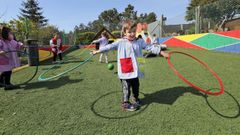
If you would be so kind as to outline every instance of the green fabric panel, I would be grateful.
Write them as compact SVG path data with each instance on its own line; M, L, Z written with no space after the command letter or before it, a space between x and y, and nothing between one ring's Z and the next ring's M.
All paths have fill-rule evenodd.
M240 40L232 38L222 36L214 34L208 34L202 37L192 41L191 43L208 49L212 49L228 45L234 44L240 42Z

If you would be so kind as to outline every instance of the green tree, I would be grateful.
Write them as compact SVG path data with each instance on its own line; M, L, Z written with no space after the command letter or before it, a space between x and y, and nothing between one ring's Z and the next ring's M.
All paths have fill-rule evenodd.
M191 21L195 19L195 8L198 6L203 6L214 2L218 0L191 0L188 7L187 8L185 19L188 21Z
M77 35L87 32L93 32L97 33L99 31L104 27L111 31L115 31L117 36L119 36L119 32L121 29L121 23L126 20L133 20L136 22L143 22L150 23L156 21L157 17L155 13L154 12L148 13L150 14L144 13L140 14L139 18L137 15L137 11L134 10L134 6L133 6L129 4L122 13L119 13L115 8L107 10L104 11L100 13L97 20L90 22L86 25L82 23L74 28L74 33L77 33ZM77 40L78 42L80 41L79 37L78 35ZM91 37L89 36L84 36L87 37ZM88 40L92 40L90 39L85 39Z
M91 31L96 32L96 33L101 30L104 26L102 22L100 20L96 20L92 22L92 27Z
M103 26L104 26L111 31L113 30L120 29L120 22L121 20L120 15L117 10L118 9L113 8L113 9L103 11L99 16L98 19L99 17L99 21L95 21L96 24L96 22L98 23L102 22Z
M238 0L191 0L191 1L188 7L187 8L186 17L185 17L187 21L191 21L195 19L195 7L197 6L201 6L201 15L202 19L209 19L209 20L214 22L217 26L221 26L225 21L230 20L237 14L240 14L240 1Z
M240 0L220 0L216 2L215 7L215 14L211 16L206 16L208 15L206 11L205 10L205 14L206 18L212 18L213 16L217 16L214 21L217 21L217 25L221 27L223 23L224 23L228 20L234 19L233 18L236 14L240 14Z
M22 15L18 17L21 18L26 18L37 24L39 26L46 26L48 21L42 14L43 14L42 9L43 8L39 7L39 4L37 0L25 0L27 1L23 1L22 4L23 8L20 8L20 14Z
M134 11L134 5L133 7L130 3L125 9L126 10L122 13L121 14L122 19L120 19L124 21L125 20L137 20L137 11Z
M81 22L79 26L75 26L74 30L77 30L81 32L87 32L88 29L86 25L82 23Z
M155 13L153 12L152 12L148 14L145 19L144 22L149 23L155 22L157 19L157 17Z
M13 19L9 21L9 26L13 31L14 32L17 39L23 41L29 37L29 36L33 36L34 34L35 32L36 34L36 29L34 24L35 23L25 18L19 18L21 19L16 20L18 19Z
M38 40L39 40L41 45L49 45L49 42L52 37L53 39L54 33L59 32L58 28L55 26L51 25L47 25L47 26L40 28L38 32L38 38L39 36Z
M143 23L144 22L145 22L146 17L147 19L148 14L146 13L141 13L139 17L137 18L137 22Z
M77 44L85 44L83 45L89 44L93 41L92 40L96 34L97 33L91 32L86 32L82 33L78 33L77 38L78 36L76 43Z

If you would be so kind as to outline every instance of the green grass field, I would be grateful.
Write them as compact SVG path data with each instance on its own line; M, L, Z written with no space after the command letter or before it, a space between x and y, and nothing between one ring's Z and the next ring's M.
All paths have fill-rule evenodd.
M145 72L145 78L140 80L140 95L143 105L140 110L133 112L125 112L121 110L121 86L116 74L116 57L113 52L109 52L110 60L115 66L114 70L111 71L107 69L107 65L98 62L99 55L95 56L92 60L84 65L60 78L54 80L42 82L37 82L37 77L22 89L11 91L0 90L0 134L5 135L66 135L85 134L91 135L96 134L111 135L115 134L124 135L144 135L175 134L204 135L208 134L215 135L231 135L240 135L240 129L239 105L240 99L240 81L239 77L240 73L240 54L235 54L194 50L190 49L170 48L169 51L177 50L192 54L209 65L222 79L226 90L225 94L218 96L206 96L190 87L177 77L169 67L166 60L161 57L147 58L144 66ZM179 57L176 63L181 67L187 66L190 79L199 78L205 85L211 85L210 78L198 75L200 70L196 71L197 64L190 64ZM13 82L18 83L31 76L34 71L34 66L18 72L13 75ZM58 66L51 74L63 71L79 63L76 61ZM85 57L78 57L79 52L78 50L67 55L69 60L78 58L81 62ZM47 62L39 68L38 76L43 71L51 67Z

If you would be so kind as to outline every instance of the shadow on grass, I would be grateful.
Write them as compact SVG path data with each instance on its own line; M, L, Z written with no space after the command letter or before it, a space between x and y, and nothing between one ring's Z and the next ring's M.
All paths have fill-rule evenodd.
M91 110L96 116L101 117L107 119L121 119L133 117L140 114L145 111L150 104L155 103L171 105L173 105L176 100L182 96L184 96L185 93L190 93L194 95L203 97L206 101L206 103L211 109L214 112L218 115L225 118L238 118L240 115L240 106L238 102L234 96L229 93L230 92L225 91L225 95L226 94L231 97L236 104L238 110L237 114L233 116L229 116L225 114L222 112L217 111L217 110L208 100L209 95L204 94L195 89L191 87L172 87L174 88L169 88L161 90L155 92L150 94L148 94L140 93L145 97L141 99L142 103L142 107L137 113L131 114L127 116L119 117L107 116L100 113L102 112L97 112L95 108L96 103L100 100L106 98L106 96L110 96L115 93L117 93L120 91L115 91L107 93L101 96L94 101L91 106Z
M115 60L111 60L113 61L108 61L108 63L117 63L117 61Z
M120 119L129 118L140 114L146 110L148 106L147 104L145 107L143 107L135 113L134 114L130 113L132 114L125 116L119 116L117 117L104 115L99 112L96 111L95 107L97 102L102 99L108 96L112 96L111 95L116 93L120 93L122 91L114 91L107 93L101 96L94 101L91 106L91 110L96 116L107 119ZM139 93L145 96L145 94L141 92Z
M48 81L36 82L29 83L24 87L22 88L25 90L30 90L42 88L52 89L56 89L69 84L78 83L82 81L84 79L80 79L72 80L67 76L63 76L65 77L62 77L57 80Z
M148 106L152 103L156 103L172 105L180 96L183 96L183 94L189 92L195 95L201 96L205 96L205 95L194 89L190 87L174 87L172 88L164 89L151 94L145 94L140 92L140 94L144 95L144 97L145 98L141 99L142 103L142 105L141 109L136 112L138 113L131 114L127 116L119 117L107 116L100 113L102 112L97 112L95 108L96 103L100 100L105 98L106 96L110 96L115 93L122 92L120 91L115 91L107 93L101 96L94 101L91 106L91 110L96 116L108 119L120 119L129 118L140 114L146 110Z
M184 93L188 93L188 92L198 96L202 96L205 100L208 107L214 112L218 115L225 118L238 118L240 115L240 105L236 98L228 92L226 90L224 94L228 95L235 103L235 105L233 106L237 107L237 112L236 114L231 116L226 114L223 112L218 111L216 107L211 103L209 101L208 97L212 96L210 95L204 94L195 89L191 87L176 87L172 88L161 90L151 94L145 94L145 98L141 100L143 105L147 104L148 105L152 103L156 103L163 104L172 105L181 95L182 97ZM216 89L215 87L214 89Z
M195 95L205 97L205 95L191 87L172 87L174 88L163 89L165 90L160 90L150 94L145 94L145 98L142 99L142 103L143 105L148 104L155 103L171 105L176 101L179 97L184 95L184 93L191 93Z

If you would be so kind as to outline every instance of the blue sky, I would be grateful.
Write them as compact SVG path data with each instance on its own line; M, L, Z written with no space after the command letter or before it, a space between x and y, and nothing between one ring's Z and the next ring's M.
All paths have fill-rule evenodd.
M61 30L69 31L73 29L75 25L79 25L81 22L86 24L90 21L97 19L99 14L103 11L109 9L116 8L120 12L124 11L125 7L129 4L133 5L138 14L143 13L155 12L159 18L163 13L168 19L168 23L174 24L179 23L184 23L184 17L186 10L187 5L188 7L189 0L38 0L40 5L43 9L43 15L49 20L49 24L55 25ZM1 21L8 21L13 18L17 18L21 7L22 0L0 0L0 4L1 6L0 11L0 15L4 14L1 19Z

